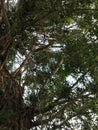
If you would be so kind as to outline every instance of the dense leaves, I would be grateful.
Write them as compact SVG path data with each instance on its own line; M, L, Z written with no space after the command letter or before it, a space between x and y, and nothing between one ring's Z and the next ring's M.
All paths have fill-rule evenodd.
M60 129L73 130L73 129L78 130L98 130L97 122L98 124L98 87L98 37L98 8L98 0L84 0L86 1L78 0L35 0L20 0L15 3L11 1L7 1L8 8L6 10L2 7L5 5L1 5L3 12L2 16L2 20L4 27L2 31L2 25L0 25L1 32L4 31L4 33L0 34L0 102L0 128L9 130L27 130L31 129L35 130L39 129L46 130L56 130ZM5 18L4 11L6 11L7 18Z

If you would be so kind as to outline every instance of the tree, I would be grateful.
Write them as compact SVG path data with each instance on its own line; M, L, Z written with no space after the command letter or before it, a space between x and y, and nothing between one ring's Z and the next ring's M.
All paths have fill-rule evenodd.
M1 6L2 18L0 22L0 129L5 130L29 130L31 129L36 130L40 129L44 130L55 130L62 129L71 130L76 129L85 130L83 129L89 130L90 129L97 130L98 128L97 124L98 120L98 111L97 113L98 105L98 64L98 14L98 0L84 0L86 1L78 0L70 0L66 1L60 0L19 0L14 7L13 1L8 0L5 7L5 3L1 0Z

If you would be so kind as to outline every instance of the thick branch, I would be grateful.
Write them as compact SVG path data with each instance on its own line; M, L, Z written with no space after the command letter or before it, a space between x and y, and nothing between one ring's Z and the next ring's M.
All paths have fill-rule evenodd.
M36 47L37 46L33 46L31 50L28 54L25 59L22 63L18 69L17 68L14 74L14 76L18 74L16 73L22 72L23 67L27 64L29 60L32 56L33 55L37 52L45 49L49 47L50 46L52 45L50 44L46 45L45 45L41 47L40 46L37 50Z

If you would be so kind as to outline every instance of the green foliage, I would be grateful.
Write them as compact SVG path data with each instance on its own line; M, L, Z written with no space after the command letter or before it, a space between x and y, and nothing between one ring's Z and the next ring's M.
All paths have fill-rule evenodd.
M9 18L10 26L10 42L11 46L8 51L8 56L5 65L0 73L0 75L4 76L0 80L0 85L3 86L6 84L10 84L9 91L5 89L4 93L2 94L4 99L9 108L13 107L15 105L15 109L20 113L21 117L17 117L18 119L22 118L24 124L28 124L28 122L32 121L31 125L27 127L37 130L40 126L47 129L76 129L79 127L84 130L96 129L96 125L95 121L98 122L98 111L97 113L98 105L98 64L98 1L96 0L78 0L66 0L68 1L60 0L22 0L21 3L16 11L11 10L11 15ZM9 110L8 111L0 112L0 120L1 124L5 123L14 113ZM17 76L20 72L21 74L18 80ZM5 105L1 99L0 104ZM13 96L16 96L15 101L13 101ZM5 67L8 71L6 72L4 71ZM9 100L5 99L7 94L8 99ZM10 90L12 92L10 95ZM19 88L19 91L16 89ZM11 103L8 101L11 100Z

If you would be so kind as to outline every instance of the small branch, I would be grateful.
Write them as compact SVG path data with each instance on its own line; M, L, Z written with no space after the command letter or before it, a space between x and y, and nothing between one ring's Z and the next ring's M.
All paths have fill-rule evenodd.
M93 8L76 8L72 10L77 11L98 11L98 9L97 8L93 9L95 8L91 9Z
M77 80L71 87L72 88L73 88L84 78L87 73L88 72L86 72L82 74Z
M53 43L51 44L45 45L41 47L40 47L34 51L37 52L43 50L53 45Z
M60 67L60 66L64 61L63 57L57 64L57 65L53 71L51 75L46 81L43 87L44 88L48 83L52 75L55 75L58 71Z
M64 61L64 59L62 57L59 63L58 61L58 63L54 71L53 70L53 75L55 75L58 71L60 66Z

